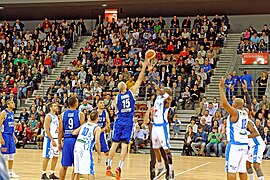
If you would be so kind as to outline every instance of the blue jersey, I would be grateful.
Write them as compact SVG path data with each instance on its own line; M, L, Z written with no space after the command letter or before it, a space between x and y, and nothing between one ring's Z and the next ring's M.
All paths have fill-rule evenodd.
M117 114L118 118L133 118L134 114L135 106L135 101L136 101L134 97L132 92L129 90L127 90L125 94L119 93L117 96L116 100L117 100L116 104L117 108Z
M97 123L97 124L100 128L104 128L106 125L106 110L103 110L101 115L99 115L99 119Z
M3 122L3 132L1 133L5 134L8 134L13 135L14 131L14 113L13 111L9 112L6 108L4 111L6 112L6 116Z
M67 110L63 113L62 122L63 120L63 124L64 138L72 138L72 137L76 138L77 136L72 135L72 131L76 129L80 126L80 118L79 111L77 110Z

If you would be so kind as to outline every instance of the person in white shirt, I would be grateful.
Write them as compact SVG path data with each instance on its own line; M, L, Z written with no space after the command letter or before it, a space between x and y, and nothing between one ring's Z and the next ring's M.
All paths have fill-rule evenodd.
M91 105L87 103L87 99L84 99L83 102L79 107L79 111L81 112L85 111L83 110L85 109L89 112L93 110L93 109L92 105Z
M213 116L209 115L209 111L207 110L205 110L204 115L200 118L203 119L203 118L206 119L206 125L207 123L210 127L212 123L212 117Z

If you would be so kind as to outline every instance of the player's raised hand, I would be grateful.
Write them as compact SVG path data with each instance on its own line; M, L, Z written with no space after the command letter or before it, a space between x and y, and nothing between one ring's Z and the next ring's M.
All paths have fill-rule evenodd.
M148 62L150 61L145 60L142 65L144 66L142 67L148 67L150 63Z
M225 78L223 76L220 80L219 87L222 88L224 87L225 82Z

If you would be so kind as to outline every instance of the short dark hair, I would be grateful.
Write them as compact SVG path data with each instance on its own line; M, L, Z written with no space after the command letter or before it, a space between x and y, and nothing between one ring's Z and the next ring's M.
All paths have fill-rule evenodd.
M203 128L201 124L199 124L198 127L198 129L202 129Z
M57 104L54 102L52 102L48 104L48 107L50 108L54 105L52 104Z
M97 101L98 104L100 101L104 101L103 98L99 98Z
M68 99L68 104L70 107L74 107L77 101L77 98L73 96Z
M95 110L91 112L90 115L90 119L91 121L95 121L99 116L98 112Z

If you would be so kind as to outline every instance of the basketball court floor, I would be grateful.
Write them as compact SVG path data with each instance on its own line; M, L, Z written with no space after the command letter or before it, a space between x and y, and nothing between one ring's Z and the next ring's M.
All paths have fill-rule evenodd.
M173 158L176 180L226 180L226 174L224 171L225 158L203 157L196 157L176 156L176 154ZM40 179L41 175L42 161L42 156L41 158L42 150L18 149L15 158L14 169L16 173L21 176L20 180L35 180ZM125 162L123 167L122 180L149 180L149 168L150 154L128 154ZM104 155L101 163L96 163L97 161L96 154L94 153L96 180L110 180L115 178L107 177L105 175L105 162ZM270 160L264 160L262 165L265 175L265 179L270 179ZM119 160L119 154L116 154L115 158L113 161L113 169L115 169L118 164ZM60 165L60 157L59 159L56 171L56 175L60 174L59 173ZM66 179L69 180L71 168L70 167Z

